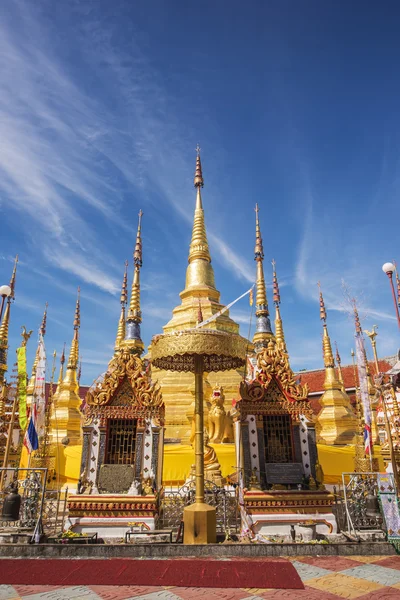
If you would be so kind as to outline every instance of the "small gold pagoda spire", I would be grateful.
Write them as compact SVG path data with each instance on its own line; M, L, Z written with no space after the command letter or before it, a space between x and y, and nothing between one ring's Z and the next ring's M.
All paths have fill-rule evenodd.
M63 367L65 359L64 350L60 361L61 363L59 383L53 399L54 405L54 409L50 421L51 439L53 444L56 443L77 444L80 440L80 427L81 419L79 408L81 401L79 394L78 372L79 354L80 305L80 288L78 288L78 292L73 326L74 330L73 338L71 344L65 375L63 373ZM56 452L56 470L59 470L58 459L58 455Z
M256 331L253 337L253 342L257 350L267 346L269 340L273 337L270 322L263 266L264 253L263 248L262 239L259 221L259 208L257 203L255 208L256 218L256 230L255 255L254 259L256 262L256 309L255 313L257 320L256 327Z
M140 301L140 270L142 266L142 251L141 228L141 222L143 213L140 209L139 216L135 248L133 256L134 262L134 273L131 291L131 296L128 313L126 320L125 338L123 342L124 346L129 348L133 352L141 355L144 349L144 345L141 339L140 324L142 320Z
M63 350L60 359L60 368L58 381L58 385L62 383L64 377L64 373L65 355L66 343L64 342Z
M120 301L121 305L121 312L118 324L117 334L115 342L115 351L114 356L119 350L120 344L125 338L125 311L128 297L127 286L127 273L128 261L125 261L125 268L122 285Z
M274 259L272 260L273 274L273 299L275 306L275 334L276 342L280 347L283 351L287 353L287 350L285 341L282 321L280 313L280 305L281 301L280 296L279 286L275 267L276 263Z
M342 391L345 391L345 388L343 376L341 365L341 358L338 350L338 346L336 341L335 340L336 354L335 356L336 360L338 375L338 379L341 384Z
M320 400L322 408L317 417L317 423L318 441L322 443L331 444L342 444L351 443L354 437L356 425L356 419L351 407L350 400L346 392L342 389L342 385L336 375L334 358L330 339L326 323L327 315L324 300L319 282L318 282L319 292L320 318L323 322L323 354L325 369L325 376L324 387L325 391Z
M17 255L14 262L14 266L9 286L11 289L10 295L7 299L6 305L0 326L0 388L4 382L5 374L8 368L7 363L8 346L9 334L9 328L11 307L11 303L15 298L15 291L16 275L18 259L18 255Z
M13 302L15 299L15 291L16 275L18 260L18 255L16 255L14 262L14 266L11 279L10 281L10 285L11 291L10 298Z
M77 299L76 304L74 322L73 324L74 328L74 333L71 345L70 350L69 356L67 364L67 374L70 369L76 372L78 367L79 357L79 339L80 317L80 287L78 287Z

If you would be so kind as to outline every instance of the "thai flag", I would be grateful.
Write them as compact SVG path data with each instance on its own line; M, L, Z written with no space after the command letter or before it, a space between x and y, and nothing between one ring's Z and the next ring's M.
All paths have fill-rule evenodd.
M366 455L370 455L372 451L372 446L371 429L370 425L366 424L365 423L364 430L364 435L365 453Z
M29 455L33 451L37 450L39 446L38 437L36 426L37 416L37 411L36 404L33 404L30 418L28 427L25 434L23 443L27 450Z

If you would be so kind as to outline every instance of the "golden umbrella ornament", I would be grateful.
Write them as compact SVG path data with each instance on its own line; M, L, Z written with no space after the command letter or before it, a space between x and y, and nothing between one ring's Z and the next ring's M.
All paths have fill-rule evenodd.
M196 490L195 503L184 508L184 544L204 544L216 542L216 508L204 503L204 432L203 379L204 372L231 370L242 367L245 363L249 342L239 335L210 329L195 328L156 336L152 338L151 349L152 362L158 369L185 372L193 372L195 376L195 478Z

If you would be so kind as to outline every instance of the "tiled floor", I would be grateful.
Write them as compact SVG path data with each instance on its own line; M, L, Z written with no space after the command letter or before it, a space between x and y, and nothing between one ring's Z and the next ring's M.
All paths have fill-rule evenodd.
M400 556L380 557L297 557L292 561L305 585L305 590L228 589L204 588L170 588L126 586L78 586L70 587L54 586L0 585L0 600L76 600L128 600L132 598L139 600L258 600L266 599L299 600L338 600L339 598L353 600L400 600Z

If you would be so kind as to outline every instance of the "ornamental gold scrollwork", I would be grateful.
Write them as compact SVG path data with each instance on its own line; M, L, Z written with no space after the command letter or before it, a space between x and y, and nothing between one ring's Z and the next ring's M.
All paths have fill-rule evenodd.
M296 382L296 378L290 366L288 354L277 345L270 341L267 347L257 355L257 367L259 371L257 378L264 386L268 385L273 375L278 379L285 393L294 400L306 400L308 395L308 387L306 383L304 386Z
M87 407L104 406L109 405L116 394L119 387L124 378L126 377L132 389L131 402L138 412L149 415L157 413L163 414L164 406L160 387L156 384L152 383L148 375L144 373L144 366L141 359L124 348L109 364L109 368L102 382L97 384L95 388L87 392L86 399Z

